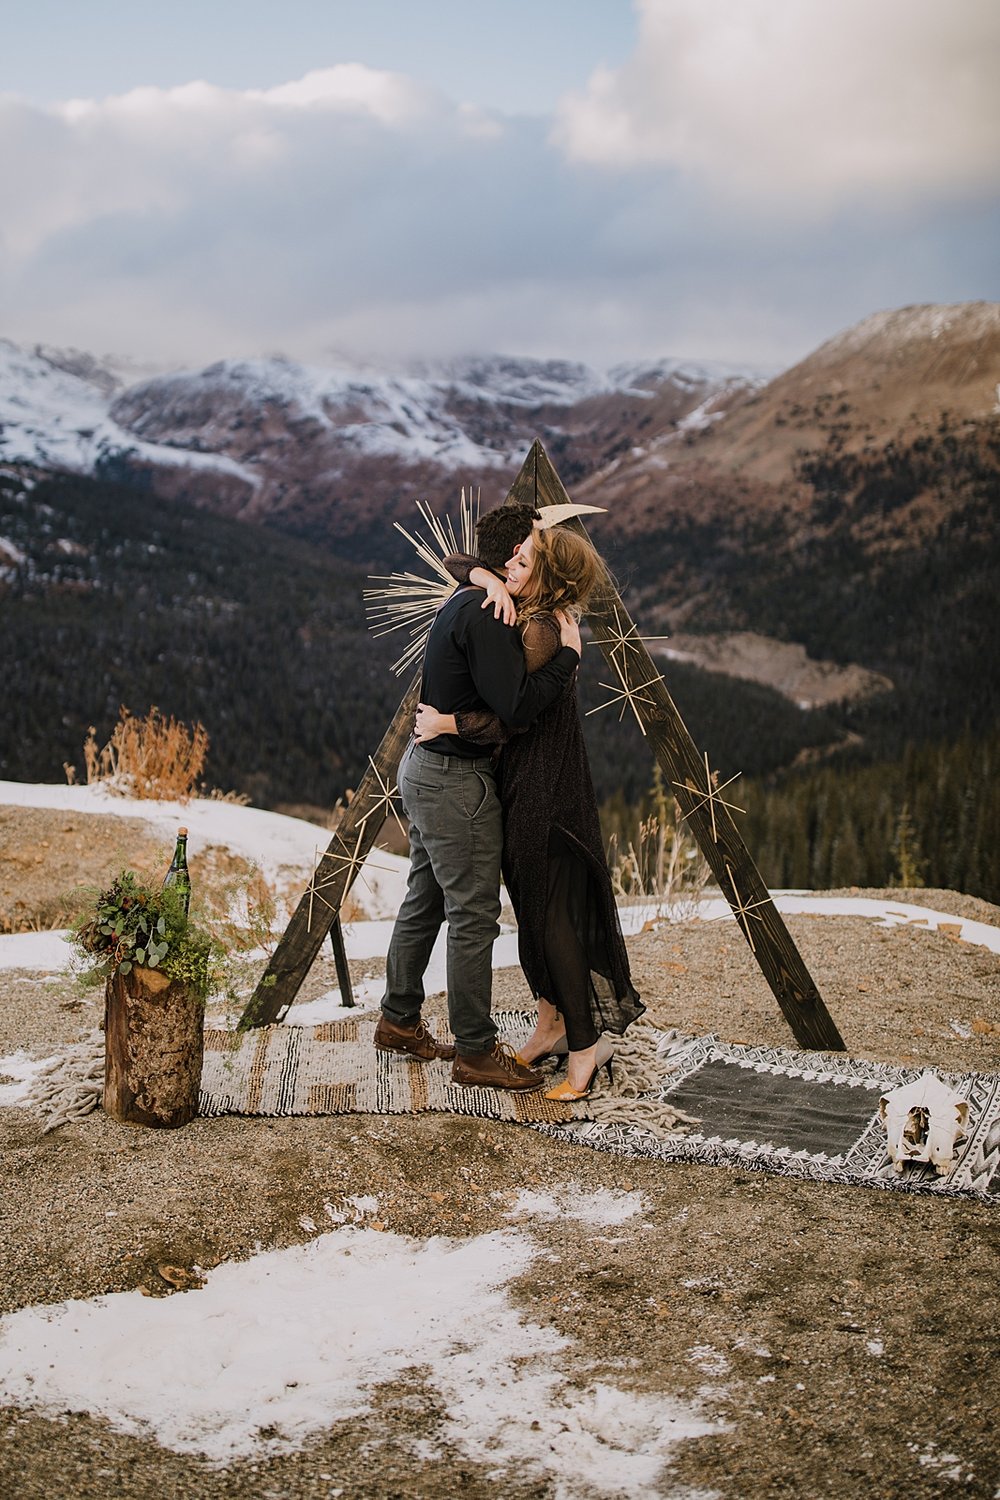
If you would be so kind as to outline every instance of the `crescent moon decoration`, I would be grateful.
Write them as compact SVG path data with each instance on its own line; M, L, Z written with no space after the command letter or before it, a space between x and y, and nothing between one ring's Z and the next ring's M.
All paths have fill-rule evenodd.
M430 533L430 537L411 532L398 522L393 525L414 548L418 557L431 571L431 577L412 572L372 575L372 581L384 586L363 590L369 628L377 638L401 629L409 630L410 641L401 655L391 666L396 676L414 668L422 656L430 626L437 611L456 588L455 581L444 566L443 559L455 552L475 553L475 530L479 517L480 491L473 492L470 485L467 499L465 487L461 491L458 532L450 517L438 518L424 501L417 501L417 508Z
M541 518L540 525L541 529L548 529L567 519L593 513L606 513L606 507L571 502L547 505L538 507L538 512Z

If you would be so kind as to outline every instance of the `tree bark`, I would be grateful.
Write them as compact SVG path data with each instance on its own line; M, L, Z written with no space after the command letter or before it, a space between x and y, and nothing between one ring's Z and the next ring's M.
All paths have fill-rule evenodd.
M189 1122L196 1114L202 1068L204 1038L203 1001L198 995L157 971L135 966L127 975L116 973L106 982L104 1111L119 1122L157 1128L177 1128Z

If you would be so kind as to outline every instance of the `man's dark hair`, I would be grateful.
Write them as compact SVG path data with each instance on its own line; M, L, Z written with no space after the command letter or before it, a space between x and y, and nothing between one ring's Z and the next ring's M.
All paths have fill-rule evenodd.
M503 566L513 554L514 548L520 544L531 534L533 523L541 519L539 512L531 506L516 504L503 504L480 518L476 527L476 539L479 558L482 564L493 571L502 572Z

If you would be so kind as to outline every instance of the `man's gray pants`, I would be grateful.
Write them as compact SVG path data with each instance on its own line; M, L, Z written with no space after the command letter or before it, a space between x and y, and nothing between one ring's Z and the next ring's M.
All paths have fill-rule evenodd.
M423 977L442 922L447 921L447 981L449 1020L459 1054L480 1054L492 1050L497 1032L491 1018L492 948L499 931L502 820L494 764L490 758L467 759L428 751L412 741L401 762L397 779L401 801L410 823L410 868L407 892L395 923L386 961L386 992L382 1002L383 1014L398 1025L411 1026L418 1021L424 997Z

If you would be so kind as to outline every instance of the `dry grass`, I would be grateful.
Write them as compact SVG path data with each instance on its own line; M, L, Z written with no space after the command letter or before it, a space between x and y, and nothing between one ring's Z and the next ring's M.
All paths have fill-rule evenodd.
M128 708L122 705L118 722L107 744L98 749L95 729L91 726L84 748L87 783L104 782L119 792L142 799L187 801L194 792L205 765L209 744L208 733L200 722L191 729L172 717L164 717L156 706L152 706L144 718L133 716ZM72 784L71 768L67 766L67 776Z
M673 799L659 796L649 816L640 821L635 839L620 848L617 835L613 835L608 845L608 862L616 900L632 905L648 903L655 914L669 908L676 915L687 903L696 904L710 876L710 869L696 842L685 827L679 807Z

